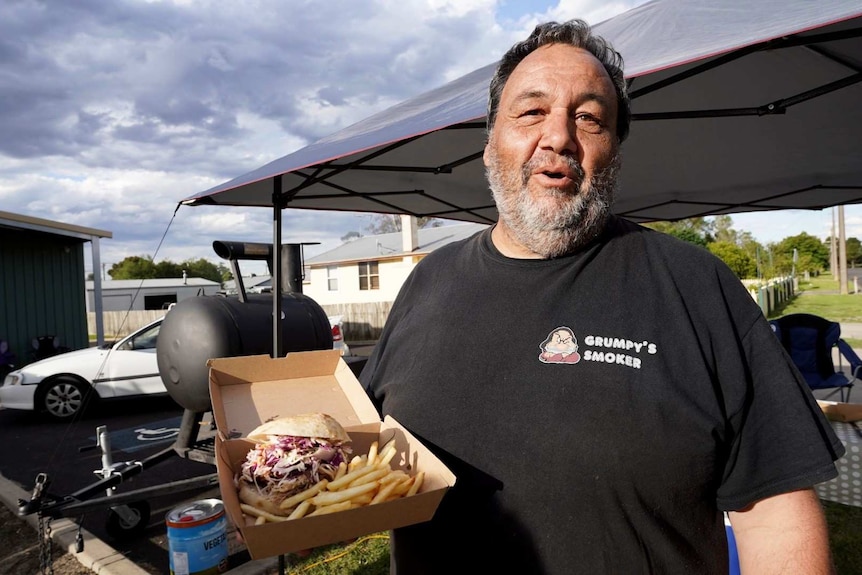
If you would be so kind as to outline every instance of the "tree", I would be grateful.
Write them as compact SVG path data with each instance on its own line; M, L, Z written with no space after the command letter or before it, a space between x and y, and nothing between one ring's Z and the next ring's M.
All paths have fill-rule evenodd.
M815 236L803 232L797 235L785 238L773 246L773 253L776 269L779 273L788 274L795 269L797 274L807 272L814 274L818 274L829 268L830 260L829 249ZM796 249L797 262L793 262L794 254Z
M681 229L672 229L667 232L668 234L687 242L702 247L707 247L708 243L706 239L702 235L698 234L695 230L687 228L683 228Z
M150 256L130 256L117 263L112 265L108 272L112 279L116 280L131 279L150 279L158 277L156 274L156 267Z
M130 279L181 278L185 270L187 277L198 277L221 283L231 278L230 270L223 264L217 265L203 258L186 260L180 263L176 263L169 260L163 260L156 264L147 256L129 256L111 267L108 272L113 280Z
M855 267L862 264L862 242L858 239L854 237L846 238L846 254L848 266Z
M729 215L719 215L710 220L703 218L692 218L671 222L665 221L646 224L647 227L666 233L693 244L705 247L722 260L741 278L772 277L776 275L772 247L766 248L756 241L750 232L732 229L733 221Z
M764 246L754 239L751 233L747 231L741 231L736 233L736 239L735 244L742 248L755 263L757 262L758 255L765 252Z
M729 215L720 215L715 217L713 221L715 241L728 243L736 245L740 245L738 239L739 233L732 228L733 221Z
M156 278L175 278L182 277L183 269L184 269L182 265L168 260L164 260L156 264ZM190 273L187 275L191 276L194 275Z
M740 279L752 278L756 276L757 268L755 262L744 249L734 243L723 241L718 241L707 244L709 251L721 259L733 272Z
M365 228L370 234L374 235L399 232L401 231L401 217L397 214L375 214L370 216L370 222ZM417 220L417 225L420 229L424 228L439 227L443 224L439 219L431 217L419 217Z
M712 233L713 227L713 223L701 217L672 221L662 221L645 224L645 226L650 228L679 238L690 243L704 247L714 239Z
M220 262L217 266L221 279L222 283L233 279L233 274L230 268L225 264Z
M346 242L354 240L362 237L362 233L355 231L350 231L340 238L342 242Z
M223 281L223 274L217 265L206 259L200 258L194 260L186 260L179 264L181 276L184 269L189 277L197 277L207 279L219 283ZM166 276L169 277L178 277L176 276Z

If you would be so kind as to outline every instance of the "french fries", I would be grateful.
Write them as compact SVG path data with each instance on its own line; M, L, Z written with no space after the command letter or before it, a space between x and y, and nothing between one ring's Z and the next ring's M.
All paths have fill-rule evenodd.
M321 507L347 501L354 497L377 490L378 486L375 481L336 491L321 493L311 498L311 503L317 507Z
M267 521L274 522L286 521L289 517L275 515L266 511L245 503L240 503L241 510L247 515L252 516L255 520L256 525L257 523L257 519L262 518Z
M328 483L328 479L323 479L312 487L292 496L287 498L280 503L279 508L285 510L295 508L300 503L314 496L319 492L326 487Z
M288 517L289 520L301 518L301 517L305 516L311 507L311 502L307 499L299 504L291 513Z
M400 469L392 469L391 462L397 453L394 438L380 448L377 441L372 442L367 454L355 456L349 463L341 463L334 479L330 481L325 479L306 489L283 500L279 506L286 515L276 515L244 503L240 504L241 510L257 525L269 522L280 522L337 512L358 507L377 504L395 499L415 495L420 489L424 479L424 471L412 476Z

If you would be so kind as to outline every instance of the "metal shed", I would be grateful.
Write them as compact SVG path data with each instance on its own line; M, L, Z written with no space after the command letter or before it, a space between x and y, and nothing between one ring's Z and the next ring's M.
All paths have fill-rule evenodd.
M89 344L85 298L84 244L90 241L94 270L100 267L99 242L101 238L112 238L112 232L0 211L0 338L9 342L9 348L17 357L17 364L29 363L33 357L33 340L39 336L50 335L57 336L61 345L73 349L86 348ZM104 337L102 323L97 319L97 339L101 344ZM97 289L101 293L101 282L96 274ZM102 316L99 308L97 318Z
M134 310L155 310L166 309L169 304L178 302L189 297L216 295L222 287L220 283L197 277L188 277L184 274L181 278L138 279L122 280L108 280L102 282L102 304L104 312L126 312ZM95 280L86 282L87 312L94 312L97 300L95 296Z

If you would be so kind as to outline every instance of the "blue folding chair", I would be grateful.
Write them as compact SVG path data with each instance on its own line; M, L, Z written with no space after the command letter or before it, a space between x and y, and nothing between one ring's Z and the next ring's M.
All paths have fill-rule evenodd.
M847 402L855 382L862 376L862 361L854 351L840 336L840 324L812 314L788 314L770 322L777 337L812 390L833 389L826 397L839 393L842 402ZM834 348L838 349L839 366L836 371L833 355ZM843 365L844 360L848 361L849 375L845 373Z
M737 548L734 533L727 514L725 514L724 519L725 529L728 546L729 566L729 575L740 575L741 573Z

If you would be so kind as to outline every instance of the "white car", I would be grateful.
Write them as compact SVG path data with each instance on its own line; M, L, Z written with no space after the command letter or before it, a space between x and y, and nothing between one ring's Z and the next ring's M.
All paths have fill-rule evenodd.
M44 413L53 418L62 420L71 418L81 411L93 391L102 399L116 398L143 395L168 395L159 374L156 355L156 343L162 322L161 318L136 331L112 345L83 349L55 355L32 363L9 373L0 387L0 407L12 409L33 410Z
M94 391L99 400L130 397L144 395L155 396L168 394L159 374L156 351L156 345L163 317L121 339L115 344L78 350L52 356L29 364L7 374L0 388L0 408L36 411L58 420L67 420L79 413L91 399ZM330 317L333 339L333 348L341 350L342 355L349 355L349 349L342 336L342 316Z

